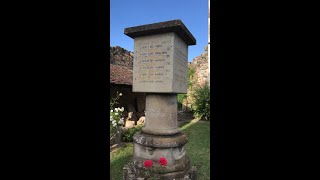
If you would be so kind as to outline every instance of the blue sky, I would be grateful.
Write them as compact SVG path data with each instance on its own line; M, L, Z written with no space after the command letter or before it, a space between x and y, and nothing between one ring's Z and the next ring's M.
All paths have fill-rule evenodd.
M189 62L194 58L204 52L204 49L208 41L208 0L110 0L110 46L120 46L130 51L133 51L134 44L134 40L124 34L124 29L128 27L136 26L172 20L179 19L183 22L196 39L197 43L196 45L189 46L188 58Z

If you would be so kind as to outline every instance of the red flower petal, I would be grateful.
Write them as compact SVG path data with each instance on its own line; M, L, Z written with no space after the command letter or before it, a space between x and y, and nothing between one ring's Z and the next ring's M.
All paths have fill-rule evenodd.
M151 167L153 165L153 161L151 160L145 160L144 162L144 166L147 168Z
M167 159L163 157L162 156L159 160L159 162L162 166L166 166L167 164Z

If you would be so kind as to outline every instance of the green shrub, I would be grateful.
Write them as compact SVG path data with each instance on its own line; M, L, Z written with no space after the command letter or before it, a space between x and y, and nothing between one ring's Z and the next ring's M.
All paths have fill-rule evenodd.
M209 120L210 120L210 90L208 85L206 82L205 86L197 88L192 95L194 99L194 103L192 107L194 111L195 116L202 119Z
M190 67L188 67L188 89L192 89L192 79L195 73L195 69L194 69ZM183 100L187 98L189 96L186 94L178 94L177 97L178 101L177 105L178 103L178 110L181 110L182 108L182 106Z
M191 68L192 67L188 67L188 87L192 89L192 80L195 73L195 69Z
M123 140L126 142L133 142L133 138L134 134L142 129L143 125L137 125L137 126L130 128L123 134Z
M177 95L178 105L178 110L181 110L182 108L182 104L184 99L187 98L187 94L179 94Z

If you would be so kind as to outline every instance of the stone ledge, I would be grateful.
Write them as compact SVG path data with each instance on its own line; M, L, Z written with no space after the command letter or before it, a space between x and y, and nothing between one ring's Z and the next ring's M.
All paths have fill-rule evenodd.
M173 135L177 134L181 132L179 128L165 129L157 129L144 127L143 126L142 131L147 134L158 135L158 136L163 135Z
M172 32L174 32L178 35L185 41L187 45L194 45L196 44L196 40L193 36L180 19L176 19L178 20L174 20L144 25L126 28L125 27L124 34L132 38L157 34Z
M166 136L146 134L141 132L137 132L133 137L133 142L134 142L141 145L149 147L163 148L180 147L184 145L189 141L184 133L180 133L172 136Z

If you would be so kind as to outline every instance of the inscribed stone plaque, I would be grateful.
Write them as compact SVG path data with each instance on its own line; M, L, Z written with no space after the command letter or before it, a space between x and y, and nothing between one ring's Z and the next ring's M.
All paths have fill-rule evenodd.
M168 33L160 34L138 37L134 38L134 53L133 76L133 92L144 92L167 93L187 93L187 82L188 60L188 46L179 36L172 32Z

